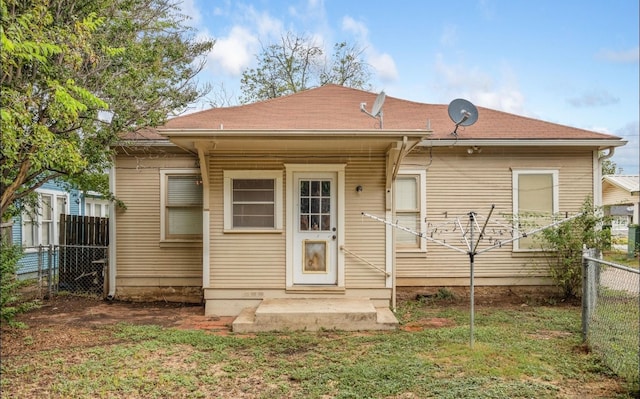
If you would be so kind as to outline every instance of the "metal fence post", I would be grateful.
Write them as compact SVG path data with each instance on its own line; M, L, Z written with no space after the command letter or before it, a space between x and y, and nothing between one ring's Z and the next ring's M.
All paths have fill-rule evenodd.
M42 299L43 297L42 286L43 270L42 265L44 253L42 244L38 246L37 259L37 270L38 292L38 299Z
M584 343L587 339L588 327L588 304L589 302L588 297L589 293L588 284L589 279L588 276L588 262L585 256L587 253L587 249L583 249L582 266L582 338Z
M52 298L52 273L53 251L53 245L49 245L48 250L48 266L47 271L48 279L47 277L48 283L48 298Z
M589 322L594 309L595 309L597 294L597 278L596 274L598 266L595 262L590 261L585 257L595 257L596 249L583 249L582 268L582 333L583 341L587 340L589 329Z

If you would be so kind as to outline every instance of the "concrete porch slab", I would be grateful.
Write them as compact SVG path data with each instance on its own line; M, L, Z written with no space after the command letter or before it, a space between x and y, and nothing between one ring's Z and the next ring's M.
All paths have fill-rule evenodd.
M395 330L399 323L389 308L376 308L371 300L365 299L337 298L306 298L304 299L264 299L257 308L245 308L232 323L232 331L240 333L297 330L316 331L321 329L351 331L378 330Z

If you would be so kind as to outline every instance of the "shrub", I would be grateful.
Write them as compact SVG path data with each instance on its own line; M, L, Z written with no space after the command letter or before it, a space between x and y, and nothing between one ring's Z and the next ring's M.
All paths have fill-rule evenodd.
M581 215L573 219L542 231L536 236L536 240L544 251L549 267L550 275L558 287L562 289L565 298L576 297L581 290L582 276L582 258L583 248L594 248L600 251L610 245L610 237L609 232L601 228L606 222L605 218L598 209L594 208L591 198L587 198L584 202L581 211Z
M16 278L16 273L18 266L18 262L22 255L22 247L11 244L2 243L0 246L0 321L3 323L13 324L14 317L18 314L34 307L34 302L20 302L19 289L23 283Z

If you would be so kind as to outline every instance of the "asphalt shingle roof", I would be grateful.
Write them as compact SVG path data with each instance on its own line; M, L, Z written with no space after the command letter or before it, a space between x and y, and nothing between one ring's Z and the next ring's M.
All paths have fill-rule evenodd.
M250 104L220 108L214 108L170 119L164 126L158 127L158 133L166 129L179 130L205 130L249 131L256 130L283 131L300 130L374 131L379 128L379 121L360 111L360 103L367 103L366 109L370 111L378 94L337 85L327 85L286 96ZM613 140L620 139L615 136L543 121L478 106L478 121L471 126L458 128L458 139L490 140L503 139L519 139L534 140L539 139ZM450 139L455 127L448 114L448 104L425 104L387 96L382 108L384 130L415 131L433 130L432 139ZM151 139L154 135L149 132L137 139Z

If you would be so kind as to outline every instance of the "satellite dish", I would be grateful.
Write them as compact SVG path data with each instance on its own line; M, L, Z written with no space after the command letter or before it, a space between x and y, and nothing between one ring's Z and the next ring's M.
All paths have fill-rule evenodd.
M376 98L373 105L371 113L374 117L376 117L381 113L382 107L386 97L386 94L382 90Z
M376 98L373 105L371 112L368 112L365 107L366 107L366 103L361 103L360 106L361 111L374 118L378 118L379 116L380 122L380 126L381 130L383 122L382 123L383 116L382 107L386 97L385 91L381 91Z
M462 99L455 99L449 104L448 108L448 112L450 117L456 126L469 126L473 124L477 121L478 117L478 112L476 107L470 102L466 100Z
M455 99L449 104L448 109L448 113L450 118L455 124L455 129L451 134L457 138L457 130L459 126L469 126L473 124L477 121L478 117L478 112L476 107L470 102L466 100L462 99Z

